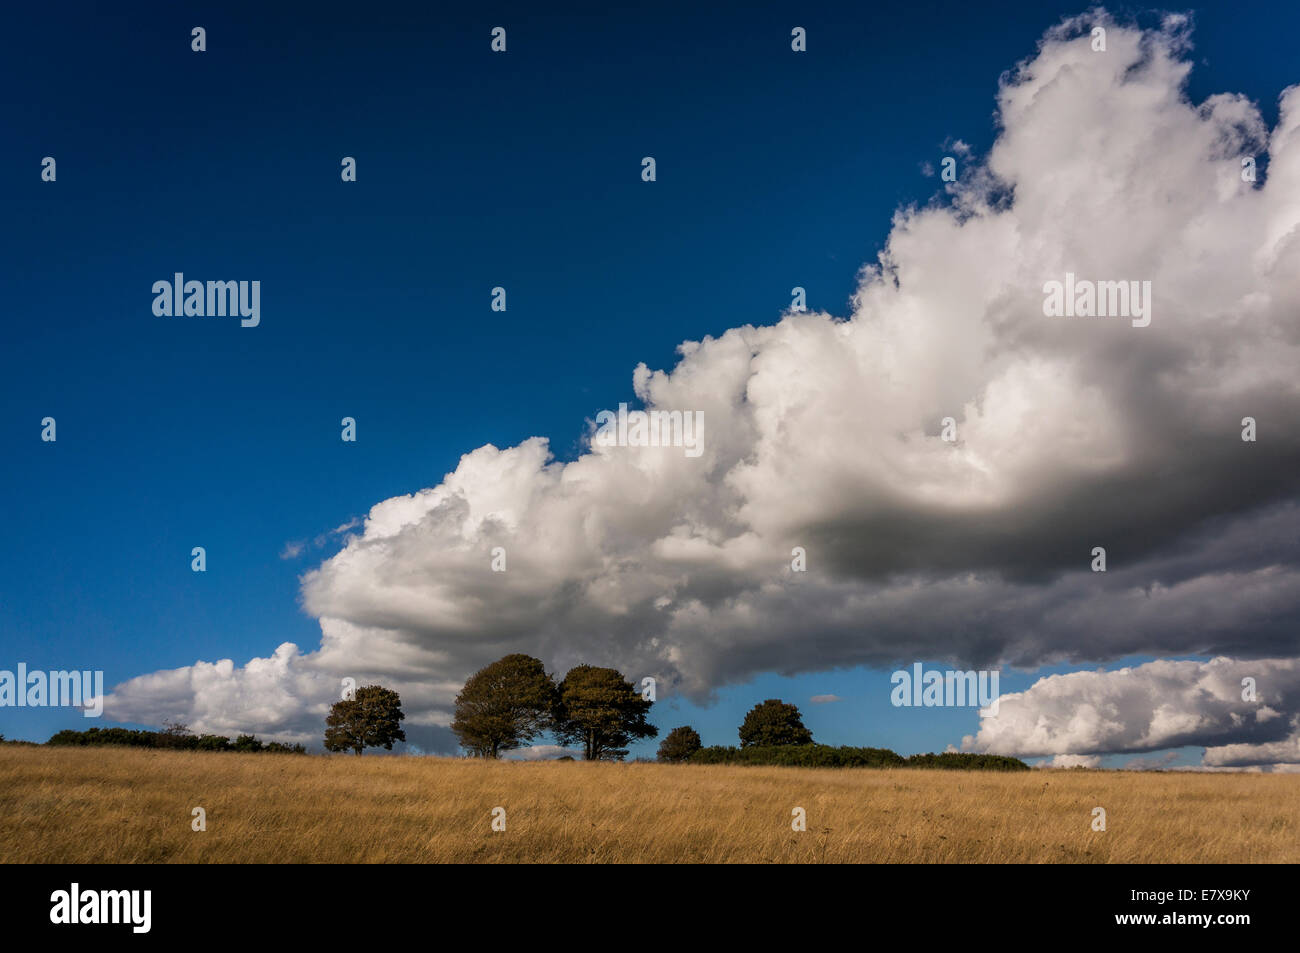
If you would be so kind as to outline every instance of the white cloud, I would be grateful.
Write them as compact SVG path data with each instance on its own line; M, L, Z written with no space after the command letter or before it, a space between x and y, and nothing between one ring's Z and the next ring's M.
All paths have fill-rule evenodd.
M533 745L522 748L503 752L502 757L507 760L531 761L552 760L567 756L582 761L583 749L571 749L556 745Z
M841 700L839 696L832 694L820 694L818 695L811 696L810 701L813 704L824 704L837 702Z
M118 686L105 702L116 720L161 724L168 721L184 723L197 733L236 734L256 725L263 740L306 741L293 727L305 711L318 715L321 725L329 704L339 698L339 680L318 670L301 655L296 644L284 643L268 658L253 659L242 667L235 667L230 658L211 663L200 661L191 666L142 675Z
M1160 660L1112 671L1082 671L1042 678L1025 691L1000 696L996 716L982 716L978 733L963 740L964 750L1022 757L1125 752L1150 752L1190 745L1207 745L1202 763L1216 768L1300 762L1300 659L1237 660L1220 657L1205 662ZM1247 690L1246 679L1253 679L1254 697Z
M1146 34L1109 23L1107 53L1090 51L1087 19L1053 30L998 91L999 134L983 165L966 160L945 205L899 211L879 263L864 269L850 317L793 312L771 327L742 326L682 347L671 372L635 368L632 388L647 407L705 413L704 456L654 448L596 447L568 464L552 461L545 438L471 451L438 485L377 503L340 552L302 577L303 606L321 620L322 647L218 673L225 662L133 679L108 699L109 715L154 722L179 710L204 723L265 730L264 717L307 730L331 680L360 670L400 684L414 721L445 727L454 690L471 671L512 650L537 655L557 670L581 661L617 665L633 679L655 674L661 689L705 697L719 685L766 671L789 673L929 657L980 667L1166 655L1298 655L1300 509L1294 503L1300 465L1300 89L1287 90L1273 131L1245 98L1225 93L1194 105L1181 92L1189 69L1183 20ZM1218 738L1214 711L1181 702L1079 710L998 738L1048 754L1089 752L1079 742L1148 746L1163 738ZM1093 279L1152 281L1152 325L1134 329L1126 319L1044 318L1042 285L1069 272ZM1255 187L1240 181L1239 156L1267 154L1267 179ZM1242 443L1237 422L1247 413L1262 422L1259 442ZM1093 545L1108 547L1109 572L1087 571ZM794 546L806 548L808 572L789 571ZM508 571L490 572L491 549L505 548ZM956 443L939 439L941 419L957 421ZM1297 708L1275 706L1280 717L1258 729L1286 724ZM1263 756L1224 748L1222 758Z
M1042 768L1073 768L1077 767L1090 768L1098 768L1101 760L1100 756L1077 755L1067 754L1058 754L1048 761L1036 763L1033 767Z

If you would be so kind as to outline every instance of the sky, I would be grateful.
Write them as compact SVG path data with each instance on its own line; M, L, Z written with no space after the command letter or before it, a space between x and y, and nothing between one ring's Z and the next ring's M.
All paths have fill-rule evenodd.
M412 752L453 754L450 705L465 676L509 651L539 656L558 675L583 661L657 679L659 733L691 723L709 744L733 744L745 711L767 697L797 703L818 741L920 751L954 748L1068 763L1294 770L1300 762L1300 388L1300 99L1294 6L1212 4L1169 13L1037 3L654 6L653 10L392 7L138 4L127 17L94 5L6 10L0 197L6 347L0 354L0 490L10 502L9 544L0 550L0 669L102 669L109 692L103 722L152 727L177 719L199 730L315 743L344 676L400 689ZM891 672L924 666L1001 671L999 713L891 705ZM704 451L590 444L597 415L623 404L704 414ZM1044 315L1044 282L1079 278L1152 281L1151 322ZM260 281L260 320L155 314L153 284L179 272L189 280ZM0 734L35 740L93 723L72 709L0 709ZM1241 181L1244 155L1257 158L1257 181ZM1093 547L1107 548L1107 572L1092 572ZM1258 419L1257 440L1240 439L1245 415ZM791 50L792 28L806 29L807 51Z

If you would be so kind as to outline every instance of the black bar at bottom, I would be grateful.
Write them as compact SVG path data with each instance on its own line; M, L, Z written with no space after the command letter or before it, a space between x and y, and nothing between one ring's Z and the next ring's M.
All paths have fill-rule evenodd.
M359 941L368 929L427 929L441 922L479 924L494 936L575 929L596 909L603 928L625 922L629 930L715 932L733 939L786 926L812 939L832 921L868 932L892 926L962 934L994 930L990 936L1028 936L1027 930L1054 928L1073 936L1136 934L1185 940L1193 934L1218 941L1279 934L1293 924L1295 866L891 866L819 867L565 866L549 870L533 866L94 866L50 865L1 867L0 920L7 938L35 934L54 939L148 943L157 941L247 939L337 942L352 929ZM78 918L119 919L119 923L52 922L72 919L74 883Z

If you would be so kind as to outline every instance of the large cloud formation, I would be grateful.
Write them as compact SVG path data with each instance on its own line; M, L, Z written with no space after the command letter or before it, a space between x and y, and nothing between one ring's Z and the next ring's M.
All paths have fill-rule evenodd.
M1255 104L1229 93L1190 103L1187 20L1171 16L1155 31L1122 26L1100 14L1060 25L998 86L998 137L983 162L968 161L942 201L898 212L879 262L863 269L850 316L791 312L774 326L745 326L680 347L680 362L668 372L636 367L632 387L645 408L704 413L704 454L694 458L675 448L595 445L571 463L553 461L545 438L471 451L437 486L378 503L341 551L302 578L303 606L321 621L322 646L305 655L289 644L239 670L227 661L139 677L119 686L107 703L112 717L147 721L182 714L204 730L250 729L312 738L342 676L381 678L401 690L426 750L448 750L449 704L466 674L509 651L528 651L559 670L578 661L611 664L697 698L749 676L943 658L968 667L1106 661L1132 655L1294 658L1300 617L1300 466L1300 88L1282 93L1278 125L1269 131ZM1027 693L977 743L986 749L1068 755L1225 740L1218 758L1247 761L1265 736L1224 730L1229 708L1118 704L1119 729L1080 725L1067 710L1057 735L1039 740L1040 726L1069 695L1045 688ZM1152 282L1151 325L1139 328L1125 317L1045 317L1044 284L1070 272L1082 279ZM1283 724L1300 709L1292 690L1276 703ZM1242 156L1257 156L1260 182L1242 181ZM1108 572L1090 571L1094 546L1106 547ZM1106 51L1093 51L1088 32L1106 25ZM1257 419L1258 440L1240 439L1245 416ZM794 547L806 550L807 572L790 570ZM493 548L505 550L506 572L491 571ZM943 418L954 418L956 441L942 438ZM1169 681L1150 678L1149 691L1174 691Z

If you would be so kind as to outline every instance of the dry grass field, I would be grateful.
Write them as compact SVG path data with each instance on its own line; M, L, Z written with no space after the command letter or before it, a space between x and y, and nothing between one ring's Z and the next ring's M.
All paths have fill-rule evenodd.
M237 862L562 862L947 863L990 862L1101 863L1300 862L1300 775L1038 771L1009 774L903 769L824 769L583 763L486 763L452 759L171 752L127 749L0 747L0 862ZM807 811L807 832L791 831L791 810L798 805ZM191 811L199 805L207 811L207 831L191 831ZM1092 832L1092 810L1099 805L1107 811L1107 831ZM506 832L491 831L491 811L506 808Z

